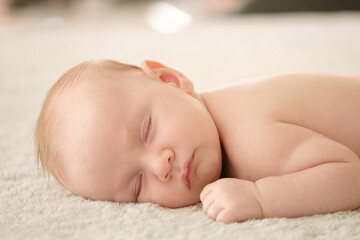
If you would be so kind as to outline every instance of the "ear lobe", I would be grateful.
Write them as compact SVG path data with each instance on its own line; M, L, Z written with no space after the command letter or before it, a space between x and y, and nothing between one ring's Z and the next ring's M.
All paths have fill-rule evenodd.
M158 62L148 60L144 60L141 64L141 68L146 75L154 79L158 79L165 83L169 83L185 91L190 94L193 93L194 89L192 82L185 76L179 72L162 64Z

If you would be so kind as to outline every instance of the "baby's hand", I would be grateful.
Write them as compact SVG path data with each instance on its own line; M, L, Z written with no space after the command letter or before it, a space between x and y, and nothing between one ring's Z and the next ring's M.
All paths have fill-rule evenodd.
M244 221L250 219L259 218L263 217L259 192L254 182L233 178L222 178L206 186L201 193L200 198L203 205L203 209L209 217L216 221L220 221L225 223L238 222Z

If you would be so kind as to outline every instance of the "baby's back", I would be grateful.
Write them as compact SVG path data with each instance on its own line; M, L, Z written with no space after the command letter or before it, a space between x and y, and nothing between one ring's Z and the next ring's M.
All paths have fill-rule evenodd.
M292 74L273 76L245 81L210 92L204 93L205 99L208 103L209 109L219 130L220 137L228 159L227 169L228 176L254 180L267 176L284 174L282 165L287 164L281 154L286 151L287 143L292 140L285 137L280 133L269 130L266 126L280 123L299 127L331 139L344 145L360 156L360 77L351 76L305 73L307 74Z

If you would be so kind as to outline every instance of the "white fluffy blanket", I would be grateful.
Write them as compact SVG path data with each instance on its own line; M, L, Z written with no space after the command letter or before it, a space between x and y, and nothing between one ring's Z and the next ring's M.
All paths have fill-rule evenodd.
M137 65L145 58L157 60L178 69L193 80L197 89L204 89L258 75L286 72L310 71L360 74L360 15L356 13L306 14L265 16L261 15L193 19L192 25L176 33L162 34L155 32L144 23L143 12L146 7L113 10L102 9L106 13L97 13L88 18L81 18L75 13L66 13L64 26L41 26L41 19L60 13L50 13L46 11L35 11L38 17L32 23L20 28L10 29L0 33L0 239L196 239L360 239L360 210L291 219L287 218L255 220L227 225L210 220L202 211L201 204L181 209L168 209L152 204L129 204L89 201L73 195L59 185L52 179L48 183L46 178L37 172L32 144L33 129L46 91L61 74L70 67L84 60L100 58L110 58Z

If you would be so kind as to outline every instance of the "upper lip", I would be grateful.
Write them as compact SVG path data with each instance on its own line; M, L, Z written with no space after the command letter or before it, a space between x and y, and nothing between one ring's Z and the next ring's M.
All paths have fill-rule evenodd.
M183 170L181 175L181 179L186 186L190 186L190 184L189 180L187 176L188 176L189 167L191 162L193 159L193 153L190 158L186 161L185 162L182 169Z

